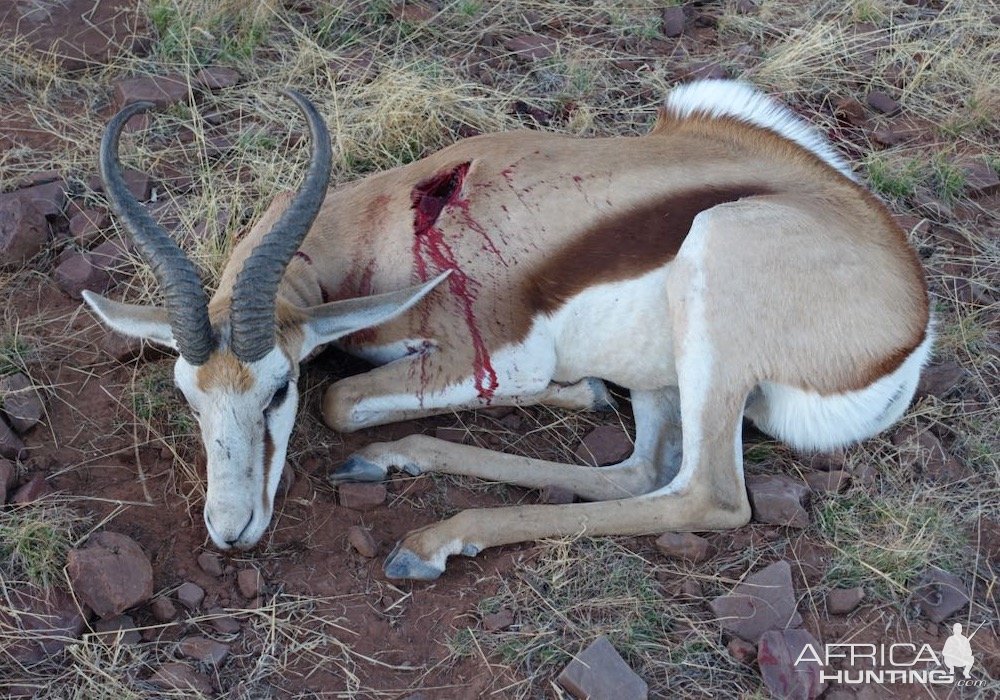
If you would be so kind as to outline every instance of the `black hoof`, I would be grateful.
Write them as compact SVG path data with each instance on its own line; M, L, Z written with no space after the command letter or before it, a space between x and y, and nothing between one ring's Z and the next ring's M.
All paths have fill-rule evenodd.
M328 480L335 484L353 482L375 482L382 481L386 478L388 470L368 460L355 455L348 458L340 468L328 474Z
M412 551L398 545L387 558L383 569L386 576L393 579L409 579L427 581L435 580L442 574L444 570L424 561Z

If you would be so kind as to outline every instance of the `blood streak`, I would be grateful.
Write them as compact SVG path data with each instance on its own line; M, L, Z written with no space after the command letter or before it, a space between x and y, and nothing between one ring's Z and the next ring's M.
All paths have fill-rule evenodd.
M481 226L468 215L468 201L460 199L460 189L471 164L463 163L448 171L418 183L410 194L414 216L414 231L413 252L417 275L421 281L426 281L432 274L446 270L453 270L447 281L451 293L461 306L474 351L473 374L476 389L480 398L491 402L498 385L497 375L492 363L490 353L479 329L474 307L481 286L462 269L442 231L436 224L441 213L447 206L458 206L470 228L480 234L487 241L487 248L499 256L499 252Z

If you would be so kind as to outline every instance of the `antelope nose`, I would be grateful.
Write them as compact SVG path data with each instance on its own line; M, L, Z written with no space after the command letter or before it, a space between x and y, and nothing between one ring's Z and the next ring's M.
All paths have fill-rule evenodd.
M252 511L243 526L233 535L235 528L220 531L216 529L211 520L210 514L206 511L205 518L209 533L220 549L228 549L234 547L238 547L240 542L244 535L250 527L254 519L254 512Z
M253 519L253 512L251 512L250 516L237 536L231 539L227 539L226 542L228 545L233 546L241 539L243 535L249 527Z

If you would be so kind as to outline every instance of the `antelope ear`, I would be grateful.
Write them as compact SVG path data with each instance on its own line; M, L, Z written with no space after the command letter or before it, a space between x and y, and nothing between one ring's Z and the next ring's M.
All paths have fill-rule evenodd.
M111 329L123 335L144 339L154 343L176 349L176 345L169 322L167 312L163 307L126 304L110 300L98 294L86 290L81 293L84 300L93 312Z
M331 302L305 309L304 339L300 356L300 361L317 347L359 330L384 323L407 311L451 274L450 270L423 284L392 292L366 297Z

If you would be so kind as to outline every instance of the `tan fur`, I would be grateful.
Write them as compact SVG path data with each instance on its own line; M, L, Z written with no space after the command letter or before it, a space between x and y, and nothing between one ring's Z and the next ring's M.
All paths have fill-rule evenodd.
M205 392L215 389L228 389L238 393L248 393L254 384L254 378L248 367L227 350L214 352L204 364L197 368L197 381L200 389Z

